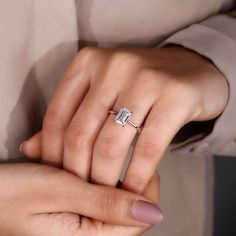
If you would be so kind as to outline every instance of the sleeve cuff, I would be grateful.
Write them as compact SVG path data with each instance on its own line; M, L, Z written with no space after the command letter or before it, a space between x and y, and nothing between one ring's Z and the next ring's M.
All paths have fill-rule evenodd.
M225 155L229 150L225 147L229 146L235 151L234 155L236 155L236 63L236 19L226 15L216 15L198 24L194 24L185 29L174 34L159 45L161 47L171 44L177 44L197 52L211 60L215 65L225 76L229 84L229 101L224 111L219 118L215 121L213 129L211 133L200 140L186 144L176 149L183 152L200 153L205 152L209 152L213 154L218 154Z

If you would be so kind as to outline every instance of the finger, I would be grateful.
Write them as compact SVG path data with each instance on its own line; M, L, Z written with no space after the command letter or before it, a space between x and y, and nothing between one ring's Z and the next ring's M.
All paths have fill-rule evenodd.
M70 213L59 213L41 214L33 215L30 219L30 230L28 227L28 234L30 231L32 235L35 234L35 229L39 235L66 235L69 233L77 235L83 234L83 229L85 232L89 229L86 227L91 227L90 229L91 233L93 229L92 227L96 225L92 223L91 219L83 217L81 218L78 214ZM104 224L99 221L101 225L102 223L101 231L103 235L112 235L115 231L117 235L137 235L143 232L149 228L149 226L145 227L123 227L116 225ZM159 190L160 181L159 180L159 176L156 172L153 176L146 189L144 195L147 199L151 200L157 204L157 197ZM44 225L44 227L40 226Z
M160 174L155 171L149 182L144 190L143 194L142 195L153 202L157 204L159 203L160 195Z
M69 212L79 214L94 219L113 224L136 226L144 226L148 224L152 224L159 223L164 216L158 206L142 196L127 191L106 186L100 186L91 184L83 181L68 172L46 166L32 165L27 166L31 166L30 170L26 168L22 164L22 171L27 179L27 170L29 173L31 185L26 187L24 179L19 180L17 184L18 188L22 185L21 192L25 190L24 199L19 199L19 201L24 202L30 199L30 203L27 210L33 214L52 212ZM21 171L18 164L18 173ZM47 178L47 182L43 180ZM35 171L31 168L35 168Z
M182 107L181 109L172 103L163 101L159 101L152 109L150 113L145 122L144 127L137 141L133 154L132 158L125 176L123 187L126 189L133 191L137 193L142 193L154 172L158 164L171 141L180 128L186 123L186 115L184 110Z
M158 173L156 171L144 191L143 196L152 201L156 203L160 202L159 201L160 181L160 178ZM113 233L111 232L116 232L118 236L119 235L139 235L144 232L150 228L149 226L145 227L123 227L106 224L105 227L106 230L111 233L108 235L110 235Z
M64 151L63 168L74 174L87 181L90 173L91 160L94 142L101 128L108 116L108 111L113 105L116 99L117 95L117 90L116 86L99 86L98 84L94 84L90 89L87 94L85 98L74 116L67 130L65 137L64 147Z
M108 116L108 111L113 107L119 93L127 84L131 88L130 79L135 73L134 66L123 60L123 57L114 57L107 53L111 56L106 57L105 61L102 65L96 66L97 68L93 74L93 76L89 92L74 117L65 135L65 141L63 165L65 169L80 176L83 179L87 180L90 173L92 153L93 153L93 147L98 134L106 121ZM104 60L105 59L98 60L97 64Z
M36 160L41 159L42 155L42 131L41 131L37 133L28 140L26 142L22 143L20 147L20 151L29 158L33 160Z
M117 189L104 186L93 185L83 182L82 181L80 185L74 186L67 190L70 194L66 193L63 197L64 190L62 194L58 194L58 196L63 196L59 198L66 198L66 204L61 209L62 210L68 212L72 212L80 214L84 216L112 224L126 225L133 226L143 226L140 222L148 224L155 224L160 223L163 217L162 213L158 206L154 204L147 201L147 199L135 194ZM79 192L75 192L75 188L76 186ZM62 201L58 199L59 200L58 205ZM74 191L76 194L72 196ZM75 206L72 206L74 202ZM56 210L60 210L60 208Z
M26 232L22 235L41 236L49 235L52 236L67 236L71 235L76 236L80 236L84 234L82 233L80 228L81 226L81 220L79 215L78 214L63 212L59 212L61 213L49 213L32 215L31 217L27 217L27 223ZM18 231L15 235L19 235Z
M111 186L115 186L118 180L126 157L132 142L138 130L128 123L124 127L116 122L114 114L111 114L102 128L96 140L94 147L92 161L91 178L92 182ZM147 96L148 92L152 89L148 85L142 86L133 87L131 91L125 91L119 95L116 103L113 110L118 111L124 106L128 108L128 110L132 112L130 119L134 124L140 125L142 124L152 105L155 99L156 95L152 95L151 93Z
M52 165L59 166L62 164L63 153L64 135L66 129L76 110L80 104L84 97L88 89L89 85L89 75L88 71L84 70L78 61L81 58L76 58L72 63L65 73L63 78L55 92L47 110L44 120L43 125L43 143L42 141L43 152L42 159L44 163L48 163Z

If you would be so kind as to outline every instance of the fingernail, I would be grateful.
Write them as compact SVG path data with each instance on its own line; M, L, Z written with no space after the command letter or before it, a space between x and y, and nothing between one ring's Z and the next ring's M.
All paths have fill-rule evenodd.
M158 224L162 221L163 217L163 214L160 208L156 205L152 204L152 203L140 200L136 200L133 205L132 211L132 215L135 220L138 221L148 224Z
M19 150L22 154L23 152L23 146L25 145L26 141L24 142L20 145Z

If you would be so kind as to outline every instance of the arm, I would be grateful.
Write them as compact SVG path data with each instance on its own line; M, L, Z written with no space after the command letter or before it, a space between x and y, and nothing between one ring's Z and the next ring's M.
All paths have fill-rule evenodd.
M184 152L198 153L201 152L210 152L216 154L235 154L236 148L236 130L235 126L236 116L236 111L235 107L236 101L236 78L235 80L236 72L235 68L236 54L236 20L234 16L236 11L233 11L228 14L221 14L213 16L197 24L194 24L176 33L163 42L160 46L165 46L169 44L177 44L192 50L204 56L212 61L219 70L223 73L227 80L229 85L229 98L228 103L223 113L215 120L207 124L208 128L212 130L204 131L210 133L198 141L192 142L195 139L191 137L188 144L178 145L177 150ZM199 130L207 125L203 122L201 127L198 125ZM199 135L195 137L199 139ZM174 144L173 148L177 148Z

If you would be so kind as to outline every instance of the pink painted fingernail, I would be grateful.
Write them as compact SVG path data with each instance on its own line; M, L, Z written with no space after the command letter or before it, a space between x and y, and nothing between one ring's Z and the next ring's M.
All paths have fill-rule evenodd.
M163 214L160 208L156 205L149 202L144 201L140 200L136 200L133 205L132 214L133 218L138 221L148 224L158 224L162 221L163 217Z

